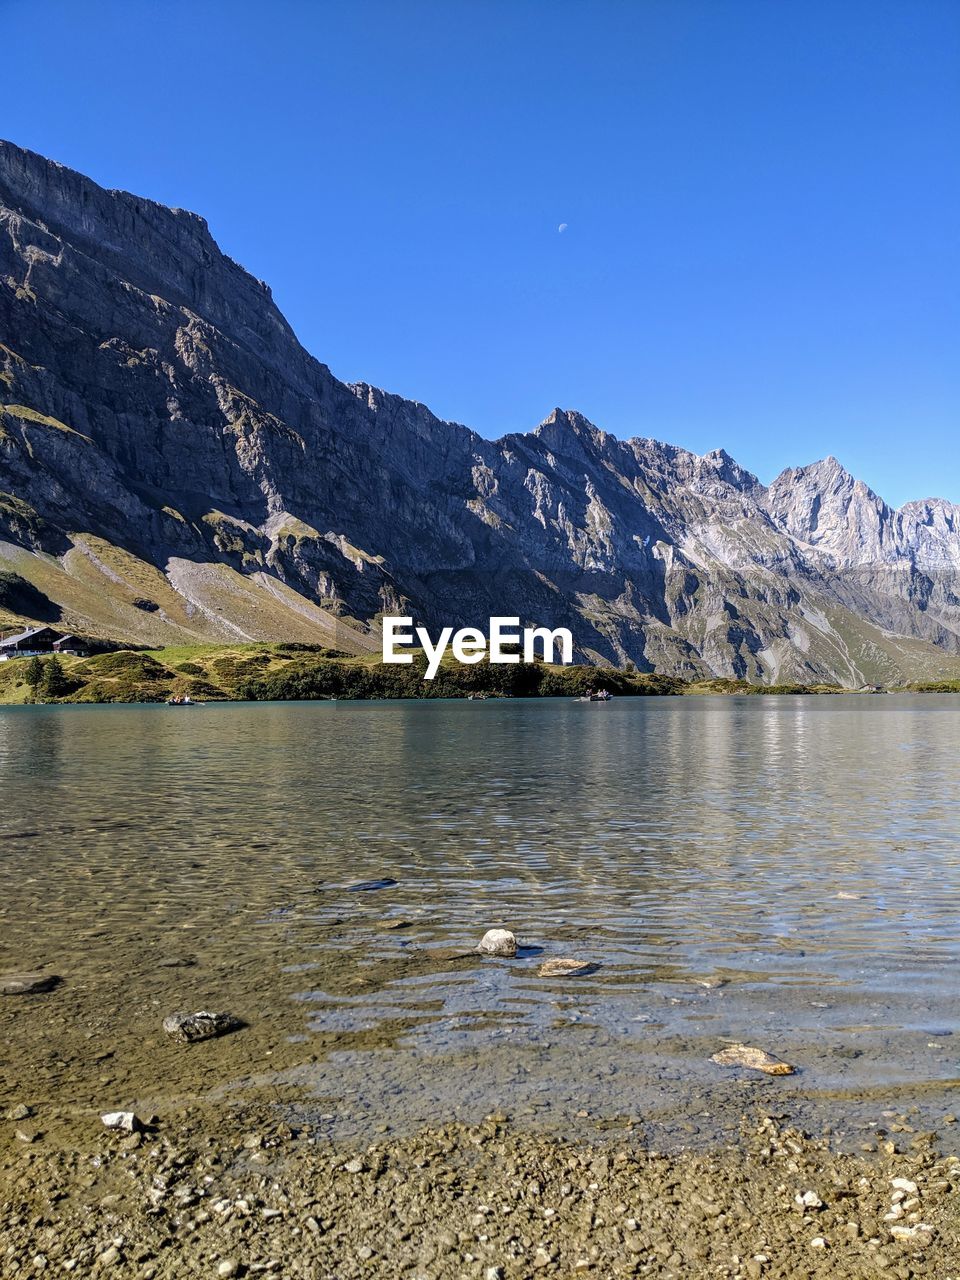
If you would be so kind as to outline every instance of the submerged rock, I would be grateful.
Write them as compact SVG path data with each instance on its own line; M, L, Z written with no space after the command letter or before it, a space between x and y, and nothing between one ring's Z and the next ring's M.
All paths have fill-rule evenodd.
M515 935L510 930L495 928L487 931L483 936L476 950L486 954L513 957L517 955L517 941Z
M194 1043L227 1034L240 1029L244 1025L240 1019L227 1012L198 1011L194 1013L173 1013L163 1020L163 1031L181 1043Z
M431 962L442 963L451 963L466 960L476 961L479 948L429 948L416 951L416 955L423 956Z
M737 1044L712 1055L711 1061L720 1066L731 1067L739 1066L773 1075L785 1075L794 1074L795 1067L758 1048Z
M31 994L45 992L53 989L61 980L55 975L38 972L24 972L7 973L0 976L0 994L7 995Z
M538 976L545 977L580 976L595 971L599 966L593 962L571 958L557 958L543 962L538 969Z
M398 882L394 879L386 877L384 878L363 881L354 883L348 886L347 891L352 892L369 892L391 887L395 886Z

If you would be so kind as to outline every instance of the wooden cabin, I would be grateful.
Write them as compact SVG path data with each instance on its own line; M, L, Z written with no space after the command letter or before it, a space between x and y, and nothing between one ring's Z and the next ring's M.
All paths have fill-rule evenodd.
M42 626L28 629L4 638L0 633L0 661L21 657L45 656L54 653L78 654L85 651L86 646L73 635L64 635L47 626Z

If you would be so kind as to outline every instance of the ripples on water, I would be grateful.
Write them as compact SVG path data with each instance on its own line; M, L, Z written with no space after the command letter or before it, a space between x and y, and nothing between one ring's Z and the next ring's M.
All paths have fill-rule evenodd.
M743 1038L806 1060L824 1089L956 1078L952 1032L958 1023L957 906L960 887L960 699L904 697L634 699L599 705L552 701L224 705L181 711L161 707L13 708L0 711L0 957L4 967L48 961L90 981L106 966L126 968L135 988L157 958L188 943L205 966L229 969L239 956L258 960L259 981L295 1010L298 1038L342 1033L336 1070L380 1045L426 1058L524 1048L548 1053L553 1079L584 1082L585 1063L623 1063L639 1052L692 1074L725 1038ZM533 949L515 962L451 960L444 953L472 945L488 925L508 925ZM539 979L536 965L550 955L577 955L603 966L580 981ZM384 877L398 884L375 892L350 893L351 882Z

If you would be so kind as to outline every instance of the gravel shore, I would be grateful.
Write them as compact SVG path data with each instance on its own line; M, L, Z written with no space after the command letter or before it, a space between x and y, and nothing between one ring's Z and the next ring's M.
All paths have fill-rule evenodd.
M4 1122L0 1150L0 1273L5 1277L63 1273L161 1278L272 1275L334 1280L401 1276L419 1280L516 1280L536 1276L762 1277L795 1280L799 1277L952 1277L960 1274L960 1159L939 1154L935 1134L878 1135L871 1151L842 1152L761 1112L745 1126L739 1142L717 1150L660 1154L631 1145L623 1135L576 1143L528 1132L497 1113L478 1126L447 1125L353 1149L333 1144L308 1123L294 1130L267 1107L186 1110L131 1135L106 1131L96 1117L74 1129L71 1142L44 1134L32 1118Z

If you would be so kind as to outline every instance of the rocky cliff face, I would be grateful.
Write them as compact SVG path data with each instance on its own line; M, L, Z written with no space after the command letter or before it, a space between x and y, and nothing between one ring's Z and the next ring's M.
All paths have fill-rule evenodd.
M960 672L960 601L953 588L960 563L960 511L935 499L893 510L832 459L782 474L768 489L721 450L702 457L652 440L612 438L577 413L555 410L533 431L489 441L423 407L363 384L347 387L302 348L263 285L220 252L201 217L115 191L6 142L0 145L0 568L50 615L85 631L157 643L199 639L311 639L354 650L379 647L376 623L381 612L411 612L426 625L482 623L494 612L572 628L581 656L689 675L742 675L762 681L837 679L849 684Z

